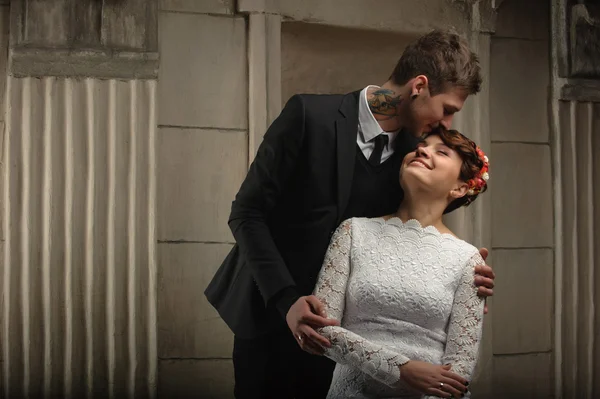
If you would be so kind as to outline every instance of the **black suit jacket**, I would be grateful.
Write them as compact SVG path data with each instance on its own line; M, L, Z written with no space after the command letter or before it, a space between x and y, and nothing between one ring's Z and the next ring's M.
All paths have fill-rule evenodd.
M350 196L357 148L357 138L359 91L345 95L295 95L288 102L280 115L268 129L245 179L233 203L229 221L236 243L205 291L206 297L237 336L243 338L253 338L284 324L275 307L283 292L297 296L310 294L314 287L331 236L341 221ZM396 140L396 150L404 155L415 148L416 139L402 133Z

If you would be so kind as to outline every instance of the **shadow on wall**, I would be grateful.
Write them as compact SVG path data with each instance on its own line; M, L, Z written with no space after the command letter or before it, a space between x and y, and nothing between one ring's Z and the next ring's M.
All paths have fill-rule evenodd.
M345 93L360 89L370 84L378 85L386 82L404 49L415 37L410 35L334 27L298 22L288 22L282 24L281 46L282 50L282 99L284 103L293 95L299 93L314 93L318 94Z

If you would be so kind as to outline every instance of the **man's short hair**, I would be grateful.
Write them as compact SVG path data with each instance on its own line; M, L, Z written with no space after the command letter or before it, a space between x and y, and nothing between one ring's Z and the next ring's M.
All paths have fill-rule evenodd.
M420 75L424 75L428 78L431 95L442 93L454 88L462 89L469 95L479 93L482 81L479 61L477 55L471 51L466 40L458 34L448 31L434 30L418 39L406 47L390 78L396 84L402 85Z

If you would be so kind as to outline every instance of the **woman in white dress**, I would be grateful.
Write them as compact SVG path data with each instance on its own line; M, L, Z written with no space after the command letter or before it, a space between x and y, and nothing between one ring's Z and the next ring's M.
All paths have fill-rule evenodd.
M355 218L344 221L332 237L314 293L324 304L327 317L338 320L341 326L325 327L318 331L332 343L323 353L337 362L328 398L399 398L462 397L469 394L467 386L475 367L482 330L484 300L478 296L473 280L474 266L485 264L475 247L456 237L442 222L442 215L459 207L468 205L487 188L488 160L481 150L470 140L458 132L439 129L429 134L415 152L408 154L401 167L400 180L405 196L396 214L373 219Z

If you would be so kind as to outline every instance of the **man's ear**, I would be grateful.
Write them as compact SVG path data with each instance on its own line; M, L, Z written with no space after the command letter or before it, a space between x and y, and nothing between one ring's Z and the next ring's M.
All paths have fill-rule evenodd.
M423 92L428 90L428 78L424 75L420 75L413 79L413 81L411 87L411 96L417 96L423 94Z

